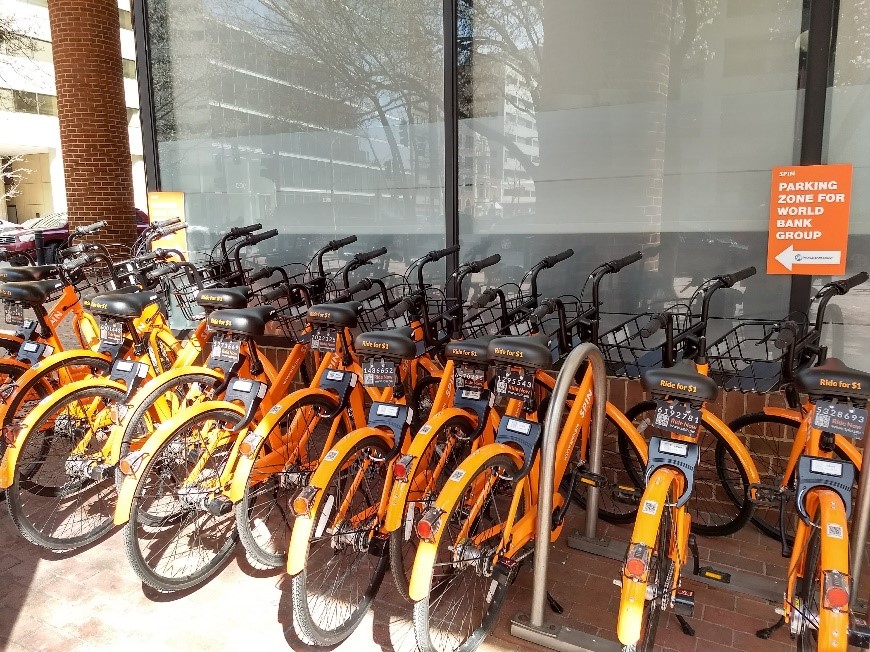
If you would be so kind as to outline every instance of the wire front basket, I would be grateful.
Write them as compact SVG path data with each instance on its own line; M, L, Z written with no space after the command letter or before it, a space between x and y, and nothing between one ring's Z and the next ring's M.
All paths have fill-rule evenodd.
M666 334L664 328L648 336L641 335L641 330L648 324L653 313L647 313L630 317L615 327L601 334L598 345L604 357L609 375L638 379L645 370L662 367L663 362L663 354ZM688 306L678 304L668 309L674 319L674 331L675 335L687 330L691 324L691 312Z
M790 359L789 348L779 349L774 345L781 327L781 322L769 320L749 320L741 322L719 339L708 346L708 359L710 366L710 375L725 391L738 391L746 393L768 393L779 389L786 375L791 373Z

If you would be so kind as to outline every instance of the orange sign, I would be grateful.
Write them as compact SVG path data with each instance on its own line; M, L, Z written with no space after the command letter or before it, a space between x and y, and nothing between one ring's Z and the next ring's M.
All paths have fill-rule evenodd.
M767 272L773 274L839 275L845 274L852 181L852 164L833 164L809 166L787 166L774 168L772 174Z
M185 212L185 198L183 192L174 191L148 192L149 219L153 221L180 218L182 223L186 221ZM186 229L181 229L163 238L156 240L152 243L152 249L161 248L177 249L187 255L188 249L186 233Z

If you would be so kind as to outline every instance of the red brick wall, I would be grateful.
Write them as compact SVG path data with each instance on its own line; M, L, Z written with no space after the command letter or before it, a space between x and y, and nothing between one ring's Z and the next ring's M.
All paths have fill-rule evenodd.
M49 0L48 4L53 46L62 150L69 218L72 226L105 219L109 225L96 238L107 244L114 243L131 244L135 236L135 221L131 159L124 92L117 0Z

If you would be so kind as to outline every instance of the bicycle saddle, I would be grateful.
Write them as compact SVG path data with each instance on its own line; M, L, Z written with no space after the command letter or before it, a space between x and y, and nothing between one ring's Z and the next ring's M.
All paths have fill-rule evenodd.
M494 339L495 335L487 335L470 339L452 341L445 346L445 354L447 358L456 362L467 362L477 364L487 364L490 360L489 351L488 349L490 342Z
M0 286L0 298L8 301L12 301L32 305L39 305L44 304L50 294L63 286L62 282L55 279L51 280L27 281L4 283Z
M250 308L217 310L208 315L208 327L215 331L229 332L241 334L253 337L262 336L265 331L266 323L274 317L276 311L274 307L268 306L259 306Z
M488 354L493 362L534 369L547 370L552 368L553 359L549 343L549 338L546 334L540 333L532 336L498 337L493 339L488 346Z
M798 373L796 379L796 385L799 391L815 396L829 396L850 399L870 400L870 374L848 367L840 360L836 358L829 358L821 365L804 370Z
M40 281L57 277L57 268L53 265L37 266L6 267L0 268L0 282Z
M687 360L677 363L674 367L645 370L641 377L642 386L652 394L659 396L666 395L676 399L686 399L692 401L711 401L715 399L718 393L717 383L709 377L698 373L693 362Z
M250 292L250 288L246 287L233 287L231 288L213 288L200 291L197 295L196 301L198 305L205 308L220 309L228 308L233 309L247 308Z
M389 358L403 360L409 360L415 358L417 354L416 343L411 339L413 331L409 326L403 328L362 333L357 336L354 345L357 353L362 356Z
M159 295L152 291L137 291L126 293L122 291L102 294L90 298L86 306L94 315L121 318L135 318L141 316L146 307L158 301Z
M355 328L357 325L357 314L362 304L352 301L344 303L333 303L321 304L309 307L306 318L309 324L313 327L330 326L338 328Z

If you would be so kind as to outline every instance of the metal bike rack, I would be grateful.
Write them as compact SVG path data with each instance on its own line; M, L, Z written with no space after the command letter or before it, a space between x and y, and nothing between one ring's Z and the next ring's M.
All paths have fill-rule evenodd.
M864 468L859 481L859 490L855 508L854 526L851 531L850 550L851 555L850 566L850 572L852 579L851 595L852 607L859 607L866 610L867 606L859 597L859 581L864 561L864 552L867 539L868 526L870 526L870 473ZM862 450L867 451L870 444L870 427L865 432L862 444Z
M582 363L588 359L592 368L595 397L592 418L592 433L590 445L592 473L600 473L602 461L603 429L607 396L606 371L602 354L596 346L586 343L570 352L558 376L546 416L541 445L541 467L538 496L538 505L534 559L534 580L532 601L530 614L518 613L511 622L511 635L562 652L608 652L622 649L618 644L561 625L544 622L547 587L547 576L553 503L556 442L567 397L577 371ZM586 536L594 537L597 523L599 488L589 487L587 497Z

